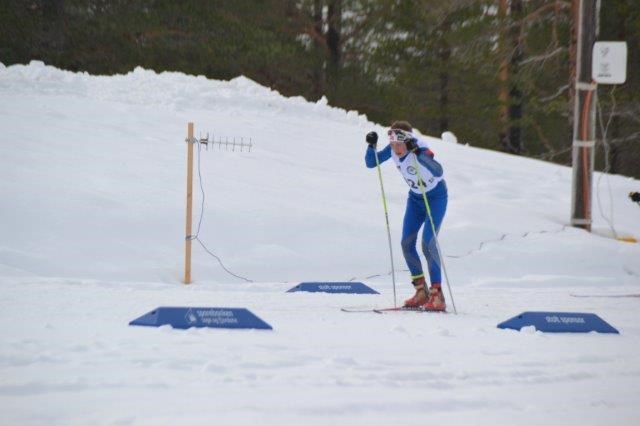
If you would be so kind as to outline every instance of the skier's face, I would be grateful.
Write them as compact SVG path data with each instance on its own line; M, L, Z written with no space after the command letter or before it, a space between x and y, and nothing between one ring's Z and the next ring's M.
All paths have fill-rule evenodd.
M390 143L392 148L394 152L397 156L402 157L407 154L407 148L406 150L405 140L409 137L410 133L400 129L389 129L388 134Z
M391 146L395 154L400 157L403 157L407 152L406 146L404 142L397 141L391 143Z

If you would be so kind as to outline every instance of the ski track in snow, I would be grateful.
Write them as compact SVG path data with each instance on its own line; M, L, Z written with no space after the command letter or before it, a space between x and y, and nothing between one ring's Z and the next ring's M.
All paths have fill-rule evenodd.
M640 246L608 239L608 226L594 205L594 234L569 227L571 169L548 163L429 139L444 166L451 199L440 237L459 315L342 313L340 307L391 307L393 295L382 206L376 172L363 167L364 135L373 128L384 135L384 128L369 122L364 115L280 95L243 77L226 82L174 73L156 73L138 68L130 74L110 77L66 72L34 62L26 66L0 66L0 206L0 319L5 333L0 344L0 407L2 424L235 424L375 425L440 423L477 425L524 424L636 425L640 423L640 331L638 298L575 297L571 295L640 294ZM252 138L252 153L210 149L199 152L207 205L200 236L232 271L255 281L247 284L226 274L215 261L194 243L193 286L180 285L183 272L186 122L195 121L196 136L210 132L220 136ZM246 307L273 326L274 331L129 327L127 322L159 306ZM497 329L495 325L523 311L595 312L621 331L621 335L581 334L544 334L528 328L519 332ZM398 241L407 188L392 166L383 164L393 239L399 304L412 293ZM640 236L640 210L625 197L640 181L611 175L616 229L620 235ZM338 295L285 292L299 282L307 280L347 280L356 278L379 290L382 295ZM196 175L194 190L194 221L199 220L200 192Z

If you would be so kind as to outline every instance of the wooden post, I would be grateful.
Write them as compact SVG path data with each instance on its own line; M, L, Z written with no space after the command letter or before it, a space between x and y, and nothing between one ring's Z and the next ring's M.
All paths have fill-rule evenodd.
M573 150L572 161L573 166L572 191L571 225L591 231L592 182L596 133L596 108L594 96L597 86L592 80L591 72L592 68L592 49L597 36L598 0L579 0L578 35L574 108Z
M194 124L191 122L188 123L187 150L187 197L185 247L185 271L184 284L191 284L191 255L192 241L191 237L192 229L192 198L193 162L193 128Z

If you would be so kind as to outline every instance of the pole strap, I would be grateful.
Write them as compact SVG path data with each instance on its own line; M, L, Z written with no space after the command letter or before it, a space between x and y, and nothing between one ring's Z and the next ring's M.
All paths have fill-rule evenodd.
M575 87L577 90L592 91L593 91L597 89L597 85L596 83L588 82L576 82Z
M586 140L586 141L574 139L573 142L573 147L584 148L593 148L595 145L595 140Z

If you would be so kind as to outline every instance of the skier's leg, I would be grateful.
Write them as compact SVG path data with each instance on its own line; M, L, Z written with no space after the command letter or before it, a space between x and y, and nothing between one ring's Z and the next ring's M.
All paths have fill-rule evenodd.
M433 197L428 199L431 212L431 217L434 223L434 227L431 226L430 219L427 215L425 221L425 225L423 230L422 249L427 261L429 271L430 281L433 284L441 284L441 274L440 255L436 241L433 234L433 227L438 233L444 217L448 201L447 196L442 197Z
M416 248L417 236L420 228L425 221L426 213L424 208L421 204L421 200L416 200L409 195L407 202L403 223L402 238L401 242L403 253L405 260L413 279L421 277L424 275L419 255Z
M446 305L441 286L441 258L435 236L433 234L433 227L438 232L442 223L446 211L447 197L432 197L428 200L430 205L431 217L434 226L432 227L429 217L426 218L423 234L422 247L428 264L431 286L428 291L428 300L423 305L424 309L432 311L446 311Z
M411 298L405 301L404 306L415 307L422 305L426 302L427 296L425 279L420 259L416 247L417 235L426 215L424 208L421 208L421 203L418 203L413 197L409 196L406 209L403 223L402 246L405 259L412 276L412 283L416 291L415 295Z

